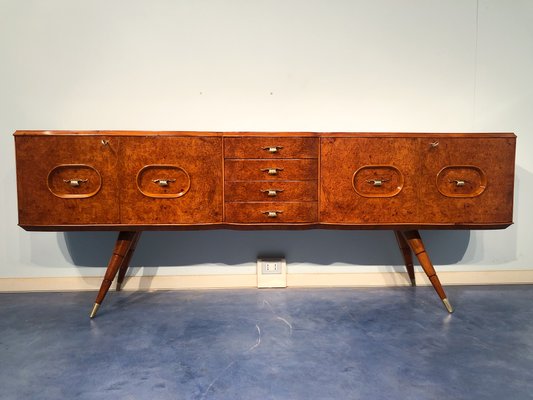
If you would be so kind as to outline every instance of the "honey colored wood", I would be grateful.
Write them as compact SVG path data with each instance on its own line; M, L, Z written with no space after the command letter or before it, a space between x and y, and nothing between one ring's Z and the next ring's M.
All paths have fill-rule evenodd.
M444 301L447 297L438 277L431 261L427 253L423 242L418 231L415 230L401 232L413 253L415 254L418 259L421 266L428 277L439 297Z
M313 159L284 159L262 160L245 160L227 159L224 161L225 167L225 181L253 181L270 180L275 181L282 180L286 181L295 180L317 180L318 162ZM276 174L271 174L269 170L275 170Z
M384 223L419 222L418 172L420 166L417 154L417 140L410 138L321 138L321 189L320 222L337 223ZM374 187L373 183L366 180L383 180L382 186ZM363 197L360 192L372 193L373 197ZM355 172L366 166L364 172L354 176ZM395 169L387 169L383 166L391 166ZM396 189L402 181L401 190ZM396 193L392 198L390 193Z
M511 221L513 209L515 140L511 138L502 139L486 138L480 141L473 137L465 138L445 138L429 137L425 139L419 139L417 153L421 155L420 172L420 182L419 198L423 199L424 207L421 208L420 221L429 221L437 223L451 223L458 221L465 223L482 223ZM457 167L455 171L450 172L445 179L438 179L439 172L448 167ZM483 180L477 171L481 171L486 181L486 187L481 194L477 195L479 185ZM458 187L454 180L464 180L466 185ZM454 193L468 197L451 197L443 194ZM431 143L438 144L433 147Z
M229 181L225 182L225 202L244 202L248 201L255 202L268 201L266 202L301 201L317 201L317 180L313 181L279 181L275 182L269 181L233 182Z
M120 162L119 174L121 185L121 196L120 201L121 223L128 224L186 223L186 224L223 222L222 195L222 139L215 137L156 137L134 137L123 139L119 154ZM157 175L142 176L138 185L138 176L145 166L163 166L155 169ZM185 188L189 188L184 195L176 197L156 198L157 193L181 193ZM168 185L162 189L156 179L169 180ZM174 183L169 181L175 179Z
M128 251L121 264L119 270L117 280L116 291L120 291L127 271L130 265L130 263L136 248L142 232L140 231L135 232L131 241L131 244Z
M294 138L280 137L273 135L269 137L248 137L224 138L224 154L225 158L265 158L269 159L286 158L318 158L318 152L319 143L316 138L310 138L300 137Z
M91 316L95 314L118 272L117 289L121 286L142 230L212 229L221 228L246 229L394 229L410 279L414 282L413 252L417 258L447 309L452 310L417 229L502 229L512 224L514 174L515 136L511 133L375 133L249 132L91 131L17 131L15 135L19 218L19 225L27 230L50 231L85 230L121 230Z
M242 223L310 223L317 221L317 202L248 202L246 203L225 203L226 220L229 222ZM275 212L275 216L269 216L269 212Z
M378 138L382 137L425 138L429 137L446 138L470 138L474 137L479 139L488 138L516 138L516 134L509 132L497 132L485 133L481 132L471 133L460 133L452 132L444 133L422 132L295 132L257 132L252 131L232 132L192 131L146 131L124 130L26 130L17 130L14 134L14 136L99 136L103 135L112 136L127 136L125 137L139 136L143 137L150 136L205 137L209 136L224 137L268 137L272 136L279 137L311 137L315 138L326 137L356 137L360 138L365 137Z
M90 316L92 319L96 314L97 310L102 303L118 271L125 260L133 243L138 239L138 233L129 231L124 231L119 233L115 246L99 291L97 295L93 309Z
M407 272L412 286L416 286L416 282L412 254L410 247L401 231L394 231L397 242L403 257Z
M118 204L119 200L118 177L116 173L118 161L117 154L120 139L104 135L99 137L87 137L81 136L65 138L55 136L15 137L16 151L19 225L39 225L43 226L69 224L119 224L120 220ZM74 187L63 181L72 179L87 180L78 187ZM84 195L95 192L97 193L86 198L68 198L76 193Z

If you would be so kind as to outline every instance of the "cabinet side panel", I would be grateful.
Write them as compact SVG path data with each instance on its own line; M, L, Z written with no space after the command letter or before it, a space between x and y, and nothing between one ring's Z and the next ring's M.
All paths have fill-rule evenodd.
M218 137L147 137L124 137L120 152L121 171L121 200L120 207L122 224L185 224L222 222L223 217L222 204L222 139Z
M18 136L15 138L16 150L19 224L23 226L45 226L99 224L115 224L119 222L117 179L116 175L119 138L100 137Z

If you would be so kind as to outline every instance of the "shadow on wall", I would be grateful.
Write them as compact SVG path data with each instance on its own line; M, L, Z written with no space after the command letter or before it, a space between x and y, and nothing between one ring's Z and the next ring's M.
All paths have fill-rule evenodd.
M155 232L143 233L131 266L157 267L162 266L189 266L207 263L233 265L255 262L257 257L276 256L284 255L289 263L307 263L321 265L328 265L338 262L354 265L385 265L402 266L403 261L392 231L325 230L323 229L290 231L246 231L230 230ZM474 263L482 261L486 264L499 264L517 259L517 228L520 223L527 225L532 218L529 208L519 208L520 192L529 192L533 185L533 174L518 165L516 169L514 219L517 224L507 230L504 241L492 238L490 245L493 256L487 259L485 238L489 236L480 231L456 230L437 230L421 231L422 236L434 265L449 265L459 263ZM101 267L107 265L117 236L117 232L68 232L58 234L58 241L65 257L79 267Z
M328 265L339 262L355 265L404 265L393 231L315 230L281 231L253 231L212 230L204 231L143 232L132 262L132 266L188 266L207 263L232 265L255 262L257 257L276 256L284 255L288 262L307 263L322 265ZM106 265L110 256L117 236L117 232L68 232L58 234L64 236L66 256L71 259L76 266L99 267ZM470 241L470 231L463 230L449 231L423 231L421 234L434 263L439 265L456 263L462 260Z
M156 267L161 266L188 266L209 263L232 265L255 262L257 257L284 255L288 262L328 265L338 262L354 265L385 265L402 266L403 261L392 231L320 230L278 231L254 231L222 230L159 232L144 232L138 245L136 253L132 261L132 266ZM490 242L491 250L497 254L497 258L486 260L484 232L463 230L430 230L420 232L434 265L449 265L459 263L474 263L479 262L499 264L517 259L517 229L520 224L527 226L533 218L529 208L520 207L520 193L529 193L533 187L533 174L517 165L515 183L514 226L507 230L505 242ZM66 258L78 266L89 267L106 266L117 236L117 232L68 232L58 234L58 240Z

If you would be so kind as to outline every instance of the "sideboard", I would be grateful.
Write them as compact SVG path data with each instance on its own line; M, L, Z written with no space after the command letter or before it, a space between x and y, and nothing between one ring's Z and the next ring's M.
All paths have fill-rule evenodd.
M411 283L415 285L413 261L414 253L449 313L453 311L418 232L422 229L503 229L512 224L516 135L511 133L353 133L268 132L27 131L15 131L19 226L30 231L117 230L119 234L90 317L94 317L116 276L119 291L142 230L207 229L223 228L242 229L388 229L394 231Z

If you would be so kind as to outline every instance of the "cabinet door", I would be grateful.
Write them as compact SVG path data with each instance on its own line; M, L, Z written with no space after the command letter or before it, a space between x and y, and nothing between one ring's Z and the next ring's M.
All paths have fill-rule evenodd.
M116 173L117 167L116 151L119 146L118 139L102 136L20 136L16 137L17 184L18 192L19 224L26 227L37 226L86 225L99 224L115 224L119 222L117 179Z
M417 140L413 138L381 138L323 138L321 142L320 177L320 221L327 223L387 224L416 222L418 217L417 184L417 176L419 164L419 157L417 153Z
M121 196L120 211L122 224L180 224L213 223L222 221L222 139L217 137L128 137L122 139L120 155L121 171Z
M422 156L421 176L422 180L420 193L423 206L421 215L424 222L450 224L472 224L511 223L513 199L515 138L434 138L420 139L419 152Z

